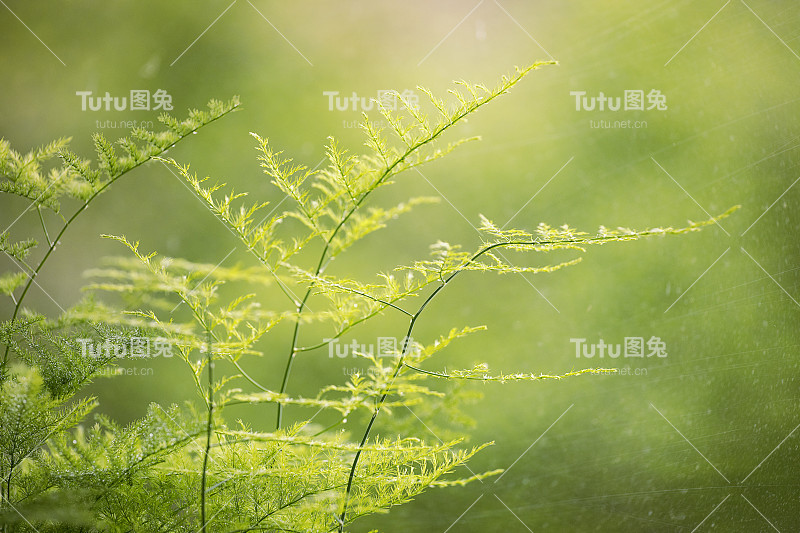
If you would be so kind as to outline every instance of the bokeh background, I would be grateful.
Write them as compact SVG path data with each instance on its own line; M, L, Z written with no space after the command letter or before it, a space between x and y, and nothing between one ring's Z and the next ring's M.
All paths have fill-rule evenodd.
M442 196L441 204L422 207L359 244L329 272L369 279L374 273L424 256L436 239L476 247L479 214L522 228L565 224L592 231L597 227L679 225L743 205L733 216L697 234L591 248L580 265L552 274L532 276L462 276L428 312L417 331L424 342L454 327L485 324L488 331L459 344L432 363L450 368L487 361L495 371L562 373L594 365L629 369L617 375L532 383L470 386L485 396L466 410L477 422L470 442L496 441L469 465L474 471L508 468L502 478L451 490L432 490L412 503L357 524L354 530L413 531L795 531L800 527L799 330L798 222L800 133L800 5L795 1L733 0L602 1L276 2L262 0L105 3L4 0L0 9L0 135L24 152L60 136L72 136L75 151L90 156L90 135L107 121L156 121L157 111L82 111L77 91L126 96L131 89L166 90L179 116L211 99L242 95L242 109L177 146L169 155L274 205L283 199L259 170L249 132L257 132L311 169L322 161L327 137L335 134L347 148L361 150L356 111L330 111L325 90L374 98L378 90L426 86L441 95L455 78L492 84L515 66L553 57L561 64L535 72L509 94L486 108L449 137L481 135L483 140L401 179L374 199L383 206L416 195ZM82 272L123 251L98 235L122 234L164 254L216 265L237 246L226 231L164 166L152 164L122 179L72 227L38 281L60 306L71 306L81 298ZM142 415L149 401L178 402L195 394L175 360L154 362L152 375L119 377L94 384L103 411L123 422ZM618 344L626 337L658 337L666 343L667 358L576 359L574 338ZM576 110L573 91L616 96L636 89L661 91L667 110L623 111ZM344 365L320 350L298 360L296 393L314 391L319 383L344 382ZM278 384L288 330L278 328L265 347L268 356L251 371L264 382ZM391 318L353 334L366 343L401 322ZM8 225L25 206L3 197L0 218ZM27 305L54 314L56 305L38 289ZM639 120L636 128L596 128L592 123ZM252 264L246 253L235 249L224 264ZM101 131L112 140L127 133L126 128L104 127ZM14 228L21 236L39 223L25 218ZM364 421L353 418L348 427L357 432Z

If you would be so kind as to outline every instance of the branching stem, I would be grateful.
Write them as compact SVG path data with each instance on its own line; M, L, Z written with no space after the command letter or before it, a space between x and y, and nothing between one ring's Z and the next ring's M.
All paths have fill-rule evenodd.
M212 341L211 330L207 328L207 372L208 378L207 401L207 408L208 414L206 428L206 441L203 458L203 462L201 478L201 525L200 532L205 533L207 524L206 521L206 490L208 465L213 429L214 399L213 366Z
M314 277L319 276L333 256L328 256L333 240L344 225L373 191L390 177L395 169L415 152L438 139L446 131L466 117L504 92L518 81L526 74L538 65L533 65L519 72L516 77L506 83L505 89L497 93L475 101L468 105L464 105L460 111L445 122L439 125L428 135L407 147L405 151L390 164L385 169L371 187L360 196L354 204L343 216L326 241L314 273ZM285 393L291 373L293 363L298 351L297 345L301 316L315 285L312 281L297 308L298 316L296 320L280 390L281 393ZM283 406L280 402L277 406L276 428L280 429L282 424Z
M486 246L477 252L457 269L443 280L440 285L436 287L411 317L406 333L401 355L398 359L391 379L388 385L384 390L379 400L361 439L358 450L355 455L349 473L342 512L339 517L339 532L344 533L349 501L356 470L364 447L370 435L373 426L389 394L389 390L403 368L410 344L414 328L419 317L429 304L455 277L466 269L465 267L493 249L506 246L531 245L540 246L553 244L557 242L544 242L533 240L535 241L526 241L494 243ZM568 241L558 241L558 244L570 242Z

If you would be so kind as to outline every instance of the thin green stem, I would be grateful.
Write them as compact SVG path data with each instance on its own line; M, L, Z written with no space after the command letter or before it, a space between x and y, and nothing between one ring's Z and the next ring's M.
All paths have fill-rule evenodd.
M201 481L201 533L206 533L206 490L208 463L211 445L211 441L213 429L214 397L213 370L212 338L210 329L207 329L207 371L208 379L207 402L208 417L206 427L206 442L204 451Z
M431 134L411 145L385 169L371 187L361 195L351 208L345 213L326 241L313 276L318 277L333 255L328 256L333 240L344 225L372 192L389 178L394 170L410 156L423 147L439 138L443 133L470 114L489 102L502 93L473 103L473 105L465 105L460 113L456 114L447 121L437 126ZM280 390L281 394L286 391L294 360L298 352L297 342L301 317L315 284L311 282L303 298L297 308L298 315L294 330ZM283 405L278 403L277 407L276 428L280 429L282 423ZM509 83L508 88L518 81L527 71L527 70L517 76L514 82Z
M312 435L312 437L316 437L325 433L341 425L347 421L347 417L345 414L340 420L329 426L323 429Z
M296 304L296 297L280 279L276 271L270 265L267 259L268 253L263 256L259 255L255 249L254 250L250 244L245 247L267 270L277 283L281 291L291 301ZM243 232L240 228L232 224L222 216L212 210L212 214L221 222L244 243L247 244L248 235ZM187 176L182 171L181 167L173 160L158 159L163 163L167 161L178 167L181 174L186 178ZM195 194L201 201L205 201L201 197L197 195L195 190Z
M391 379L388 386L384 389L361 439L358 450L355 455L349 473L342 512L339 517L339 532L344 533L344 528L346 523L347 511L355 473L364 447L370 435L373 426L389 394L390 388L399 375L403 368L410 344L414 327L421 314L432 300L460 273L466 270L465 267L493 249L504 246L523 245L538 245L555 244L533 241L526 241L522 242L510 242L494 243L483 248L477 252L467 261L446 278L442 282L426 299L412 316L409 323L400 357L397 362Z
M48 243L48 245L52 245L52 242L49 236L49 235L41 210L41 206L37 204L37 211L41 225L42 226L43 232Z
M560 375L555 375L543 374L536 376L532 374L526 374L519 378L514 375L506 376L502 374L498 376L480 375L468 375L452 374L445 372L441 372L426 370L404 362L403 366L415 372L445 379L454 379L469 380L485 382L491 381L504 382L519 379L560 379L585 374L604 374L617 372L617 369L609 368L591 368L574 371Z

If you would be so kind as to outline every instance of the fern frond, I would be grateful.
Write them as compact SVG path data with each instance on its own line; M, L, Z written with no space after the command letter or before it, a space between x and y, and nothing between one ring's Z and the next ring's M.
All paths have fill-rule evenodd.
M458 379L488 382L492 381L502 383L518 381L530 381L554 379L559 380L564 378L577 376L587 374L605 374L616 373L618 369L610 368L595 368L583 369L558 375L526 373L518 373L491 375L487 364L483 363L476 365L470 369L446 371L441 372L424 370L408 363L402 363L405 367L419 373L436 377L448 379Z
M255 138L258 143L257 149L259 153L258 159L264 172L278 189L295 201L300 211L297 218L306 224L314 231L319 231L316 222L319 206L313 204L310 199L311 193L305 183L312 173L306 166L293 164L292 159L281 157L282 152L274 152L271 148L267 139L261 137L255 133L251 132L251 136Z
M27 199L38 205L57 211L59 207L58 196L58 183L63 176L63 172L53 169L49 171L43 170L43 165L56 156L69 144L71 138L60 138L25 154L22 154L12 149L9 142L5 139L0 139L0 192L16 195Z
M38 243L33 239L27 239L22 241L14 242L10 241L10 237L9 233L4 231L5 232L0 233L0 252L4 253L13 258L22 261L28 256L32 248L36 247Z
M257 158L267 178L295 205L279 213L267 212L269 206L162 155L179 140L237 107L239 102L210 102L208 111L191 111L184 121L162 114L163 131L135 130L115 143L95 134L95 164L71 152L61 140L22 156L0 139L0 188L32 200L32 207L59 210L58 200L68 196L82 201L78 208L51 242L44 218L39 217L50 247L30 277L23 273L0 276L0 291L7 294L24 285L11 320L0 324L0 340L7 348L0 376L0 523L8 523L4 501L19 503L35 517L29 527L43 531L105 529L124 531L248 531L341 532L356 519L407 502L429 488L460 486L496 475L499 469L460 477L457 470L487 445L465 448L463 430L474 423L459 407L481 396L469 382L535 381L616 372L602 367L559 374L490 372L487 362L456 370L430 370L426 361L484 326L455 328L423 344L412 339L423 313L457 275L464 272L545 273L576 264L589 246L699 230L732 213L677 228L599 230L591 234L568 226L506 229L481 216L479 241L467 249L439 241L431 246L431 256L365 282L325 272L333 260L396 218L433 199L417 198L392 206L369 205L375 191L394 182L397 175L441 158L472 138L444 142L449 130L504 93L544 62L520 69L494 87L458 81L448 102L421 88L430 102L424 109L403 94L393 93L402 105L396 110L377 103L384 122L362 116L367 153L351 153L329 137L326 167L312 170L286 156L255 132ZM21 310L20 302L65 230L87 205L120 176L151 159L169 166L260 263L255 267L213 265L160 256L123 236L103 235L124 245L132 257L112 259L89 272L88 296L55 321ZM99 415L91 428L82 425L96 401L75 395L121 354L109 345L143 337L169 342L198 395L185 408L150 406L144 416L124 428ZM311 352L341 339L357 326L383 314L403 321L402 337L379 337L377 351L353 340L350 349L360 367L318 387L316 395L287 393L294 359L311 359ZM276 348L289 348L280 388L264 386L249 367L255 357L271 356ZM262 410L278 406L275 431L251 428L241 421L229 426L229 409ZM504 257L505 250L522 253L555 252L563 254L534 266L516 266ZM6 232L0 234L0 251L21 263L36 242L13 242ZM290 310L261 308L276 286L292 301ZM292 320L291 341L285 346L267 336L284 319ZM311 419L283 424L282 407L314 413ZM369 422L353 437L351 414ZM60 154L62 165L45 170L44 163ZM47 505L55 509L49 520L36 510ZM431 429L445 440L422 440ZM122 310L100 300L101 295L121 304ZM308 267L297 262L318 251ZM88 342L105 347L82 350ZM332 331L328 338L310 337Z
M475 481L481 481L498 475L504 472L504 469L496 469L479 473L463 478L448 480L442 480L433 482L430 486L437 487L442 487L465 486Z
M0 294L11 296L13 296L14 291L25 283L28 278L27 274L23 272L18 272L16 273L9 273L0 275Z
M335 256L341 253L361 239L374 232L385 227L387 222L409 212L418 205L433 204L440 202L439 197L416 197L388 209L378 208L369 208L364 212L357 212L343 225L338 233L331 241L331 253Z
M370 412L374 409L374 398L378 394L364 395L355 394L341 399L311 398L299 398L270 391L246 394L239 393L231 395L231 400L224 406L244 403L255 404L272 403L314 408L318 410L328 409L337 411L345 416L360 409ZM339 391L354 392L343 388L329 387L321 392ZM404 401L390 402L386 405L393 406L407 405Z
M67 405L65 401L52 397L45 387L45 383L36 368L20 365L13 365L8 376L0 382L0 472L7 484L18 467L30 461L32 456L52 438L60 435L84 419L97 404L93 397L85 398ZM6 496L15 501L21 498L20 489L9 485Z

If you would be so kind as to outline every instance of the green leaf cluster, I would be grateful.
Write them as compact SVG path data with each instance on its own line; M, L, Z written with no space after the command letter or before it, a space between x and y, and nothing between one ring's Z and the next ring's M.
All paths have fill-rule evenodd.
M87 298L55 320L19 311L27 289L55 247L44 229L51 247L37 267L0 279L0 291L14 298L15 312L0 330L5 353L0 374L0 475L3 485L0 521L6 531L263 531L318 532L343 531L355 520L407 502L428 489L460 486L500 472L474 473L463 466L488 444L465 446L470 421L459 407L480 397L467 382L535 381L612 372L608 369L580 369L566 374L490 372L487 362L457 370L437 370L432 362L441 350L456 349L484 326L457 327L426 343L412 340L418 323L455 277L480 273L547 273L575 265L592 245L697 231L717 218L677 228L599 230L593 233L542 224L533 230L501 228L482 216L480 241L470 248L439 241L432 243L429 255L365 280L327 272L332 261L399 217L436 200L416 197L391 206L375 205L373 193L397 181L403 173L441 158L472 138L445 142L445 134L546 63L537 63L503 78L494 89L461 81L451 92L449 103L421 87L428 100L423 111L404 99L401 111L379 106L385 130L365 114L361 122L367 153L351 153L330 137L325 168L313 171L285 156L265 138L253 132L257 161L267 178L292 204L281 212L209 177L200 177L187 165L161 156L169 146L236 108L239 102L212 102L208 111L191 113L185 121L163 116L164 132L135 131L114 145L95 135L96 166L68 151L64 139L22 156L0 141L1 191L28 199L31 209L60 211L63 197L78 200L81 206L64 228L100 193L125 173L153 158L171 166L252 257L251 265L219 266L160 256L124 236L105 236L119 242L128 256L109 259L88 273ZM115 362L114 351L86 354L80 339L100 343L145 337L167 339L197 393L185 406L151 405L144 417L123 428L103 416L87 419L97 401L81 392ZM316 394L297 395L298 365L362 325L398 317L404 322L396 349L387 353L356 353L364 371L321 386ZM13 242L7 233L0 234L0 251L24 265L34 240ZM505 250L541 256L559 250L566 260L544 260L537 266L516 266L502 255ZM266 364L283 368L282 379L267 384L254 378L256 368ZM230 414L236 408L251 408L257 422L246 423ZM285 352L275 352L275 335L291 332ZM44 164L58 155L63 163L45 172ZM429 427L447 440L430 439ZM435 412L443 414L438 424L428 418Z

